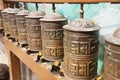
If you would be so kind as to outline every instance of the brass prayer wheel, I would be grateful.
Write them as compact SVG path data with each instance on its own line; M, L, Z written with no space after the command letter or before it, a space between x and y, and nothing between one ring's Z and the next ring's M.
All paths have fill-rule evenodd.
M9 19L8 18L10 28L9 29L10 33L10 37L13 38L17 39L18 35L16 23L16 18L15 14L16 14L21 10L19 9L15 8L11 10L12 11L7 12Z
M2 19L2 14L0 9L0 30L3 30L3 26Z
M77 19L79 20L76 20L72 22L67 25L63 26L64 30L64 72L66 76L66 77L70 78L74 80L92 80L97 74L97 59L98 51L99 39L98 41L99 33L99 27L92 22L88 20L81 19Z
M47 14L43 17L45 18L40 19L41 28L42 38L42 43L43 55L46 60L53 61L58 60L62 60L64 55L63 42L63 30L62 26L66 24L67 24L67 20L63 15L56 13L49 13L51 14Z
M19 11L16 15L16 21L18 33L18 42L22 44L27 44L27 36L26 23L25 16L27 16L29 12L28 10L23 10Z
M30 50L35 51L41 51L42 50L42 46L41 33L41 28L39 20L41 17L42 19L45 14L42 10L41 12L39 11L33 11L35 12L31 12L27 15L29 16L25 16L26 18L26 26L27 32L28 42L28 46Z
M10 34L10 27L9 22L8 19L9 21L8 14L7 12L9 12L13 9L11 8L5 8L2 12L2 17L3 27L5 31L6 34Z
M0 30L4 29L3 28L2 21L2 14L0 9Z
M119 80L120 78L120 28L119 28L117 29L113 32L114 33L106 36L105 37L105 46L104 61L104 77L105 75L104 80Z

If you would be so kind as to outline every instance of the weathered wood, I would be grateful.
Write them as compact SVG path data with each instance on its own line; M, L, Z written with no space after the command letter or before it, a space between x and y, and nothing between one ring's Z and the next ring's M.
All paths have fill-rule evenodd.
M103 2L120 2L120 0L3 0L6 1L12 1L19 2L17 1L22 2L39 2L52 3L62 3L66 2L71 3L90 3Z
M0 0L0 10L3 10L4 9L3 0Z
M9 53L10 62L12 63L10 63L11 71L10 69L11 77L14 78L9 80L21 80L20 75L20 73L18 73L20 69L19 65L19 61L20 60L25 64L42 80L57 80L45 67L41 66L33 60L33 58L22 50L22 49L17 47L17 46L10 42L9 42L7 38L4 38L4 41L7 48L10 52ZM17 59L19 58L19 60ZM47 74L47 78L46 76Z
M8 55L9 61L9 66L10 76L10 80L21 80L21 73L20 64L20 60L12 53L14 52L12 52L7 48ZM7 44L6 42L5 45ZM10 46L9 45L9 47L10 47Z

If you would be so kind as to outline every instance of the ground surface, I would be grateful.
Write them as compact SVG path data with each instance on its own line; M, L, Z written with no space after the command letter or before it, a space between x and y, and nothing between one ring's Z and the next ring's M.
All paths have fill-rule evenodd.
M0 33L0 63L3 63L8 64L8 61L6 48L4 44L3 37Z

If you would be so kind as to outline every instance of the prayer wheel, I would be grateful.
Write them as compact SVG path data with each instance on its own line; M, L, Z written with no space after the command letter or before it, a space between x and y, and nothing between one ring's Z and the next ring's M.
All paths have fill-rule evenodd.
M98 41L99 33L99 27L92 22L88 20L81 19L77 19L79 20L76 20L72 22L67 25L63 26L64 32L64 68L63 66L64 70L65 76L71 79L76 80L92 80L97 74L97 59L98 51L99 39Z
M5 31L5 34L10 34L10 27L9 22L8 13L6 12L9 12L13 9L11 8L5 8L2 12L2 17L3 27Z
M10 37L16 39L18 38L18 35L16 23L16 18L15 14L17 14L20 10L16 8L12 9L11 11L7 12L9 20L8 18L9 23L8 21L9 25L10 29L9 27L10 34Z
M42 46L41 33L41 28L39 20L41 17L42 19L45 14L42 10L41 12L39 11L33 11L35 12L31 12L27 15L29 16L25 16L26 18L26 25L28 40L28 46L30 50L35 51L41 51L42 50Z
M104 80L119 80L120 78L120 28L119 28L115 30L112 34L105 36L105 46L104 61L104 77L105 75Z
M23 10L19 11L16 15L16 21L18 33L18 42L22 44L27 44L27 36L26 23L25 16L27 16L29 12L28 10Z
M2 19L2 14L0 9L0 30L3 30L3 26Z
M67 20L63 15L56 13L49 13L51 14L47 14L43 17L45 18L40 19L41 28L42 38L42 43L43 55L46 60L53 61L58 60L62 60L64 55L63 42L63 30L62 26L66 24L67 24Z

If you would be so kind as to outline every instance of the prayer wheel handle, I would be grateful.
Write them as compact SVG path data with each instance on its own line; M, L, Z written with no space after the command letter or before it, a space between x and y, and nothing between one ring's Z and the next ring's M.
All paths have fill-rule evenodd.
M84 5L85 4L81 3L80 12L80 18L84 18Z
M36 3L36 11L38 11L38 7L39 9L38 4L38 3Z
M56 7L55 9L55 3L52 3L52 10L54 14L55 12Z

